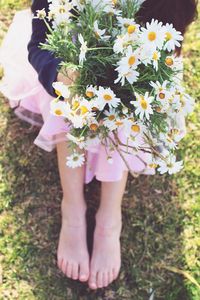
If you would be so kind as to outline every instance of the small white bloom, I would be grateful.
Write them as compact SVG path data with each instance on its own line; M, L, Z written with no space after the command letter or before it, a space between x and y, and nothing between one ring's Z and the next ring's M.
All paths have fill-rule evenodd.
M150 48L154 50L158 49L162 49L164 43L165 37L164 31L163 30L162 23L157 20L152 19L151 23L147 22L146 27L147 28L142 27L141 30L140 40L143 45L144 43L144 47Z
M71 168L81 167L84 163L85 162L85 158L84 154L80 154L76 152L74 152L74 153L66 158L67 160L66 165Z
M121 82L122 87L125 83L125 78L131 84L132 84L138 80L139 75L140 75L138 71L136 71L136 70L124 65L121 65L114 70L118 71L118 78L113 82L116 83Z
M36 18L41 19L41 20L45 18L46 16L46 12L44 8L41 10L36 10L36 17L33 18Z
M183 162L181 161L176 162L176 157L174 156L168 156L166 159L166 161L163 160L159 161L159 165L158 172L160 172L160 174L163 174L168 172L171 175L176 173L180 171L183 167Z
M96 94L97 90L94 86L90 85L91 86L87 86L86 89L86 93L85 93L88 98L93 98Z
M104 88L100 86L98 91L97 92L97 100L98 106L102 111L107 103L110 108L114 107L117 107L121 101L119 98L117 98L113 91L109 88Z
M138 52L137 51L133 51L131 46L128 46L128 47L125 54L126 54L125 57L122 58L118 63L119 66L124 66L126 68L136 69L139 64L140 64Z
M101 30L100 28L99 30L98 23L96 20L94 23L94 32L96 36L98 39L107 40L111 37L107 35L108 36L104 35L106 31L106 29Z
M56 94L59 96L61 96L65 98L69 98L70 96L70 92L69 87L62 82L53 82L52 86L53 86L54 89Z
M69 140L73 142L74 143L79 146L80 149L83 149L85 145L85 139L82 135L82 137L76 137L73 135L69 133L67 133L66 136L68 139Z
M139 115L140 119L143 119L145 116L149 121L150 115L151 114L153 114L153 109L152 111L151 102L155 99L152 97L150 97L148 92L146 92L144 96L139 94L135 93L136 99L136 101L131 101L130 103L134 105L136 107L135 114L138 115Z
M110 156L108 156L107 159L107 161L109 164L113 164L113 158Z
M116 119L118 116L116 110L113 108L111 108L111 109L104 111L105 116L106 116L103 120L103 125L112 131L116 129L117 127L116 123L115 125Z
M127 18L117 17L118 23L124 33L129 33L127 34L133 35L137 34L139 31L140 25L136 23L134 19Z
M56 99L53 99L50 104L50 113L56 116L60 116L68 118L70 111L71 110L70 107L69 103L64 101L60 101Z
M153 66L157 72L158 70L158 63L160 59L161 55L159 51L155 50L157 51L154 51L152 55L152 60Z
M80 33L78 36L78 39L81 44L80 51L79 59L79 63L82 64L85 59L85 56L88 50L87 43L87 41L84 41L83 37Z
M165 39L166 43L165 41L164 49L165 51L165 49L170 52L175 50L176 47L180 47L181 46L180 41L183 41L183 37L180 31L176 31L172 24L168 24L168 22L164 27Z
M126 48L128 47L129 43L131 40L130 35L129 37L126 33L126 35L118 35L114 42L113 49L114 52L117 53L123 53Z

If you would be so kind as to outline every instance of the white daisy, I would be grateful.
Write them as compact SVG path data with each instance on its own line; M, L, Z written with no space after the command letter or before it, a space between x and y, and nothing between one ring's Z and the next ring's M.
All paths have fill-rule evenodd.
M127 18L117 17L118 23L119 25L122 29L124 33L128 33L130 35L134 35L138 33L139 31L140 25L136 23L134 19Z
M181 110L182 110L185 116L186 116L191 113L193 112L195 104L195 100L187 94L185 93L184 93L180 95Z
M67 133L66 136L68 139L69 140L73 142L74 143L79 146L80 149L83 149L85 146L85 139L82 135L82 137L77 137L69 133Z
M80 154L76 152L74 152L74 153L66 158L67 160L66 165L71 168L81 167L84 163L85 162L85 158L84 154Z
M112 131L117 128L117 125L115 123L117 117L118 117L115 109L113 108L112 108L108 111L109 110L104 111L105 116L106 116L103 120L103 125Z
M46 16L46 12L44 8L40 10L36 10L36 17L33 18L37 18L43 20Z
M159 161L159 165L158 172L160 172L160 174L163 174L168 172L171 175L176 173L180 171L183 167L183 162L181 161L176 162L176 157L174 156L170 156L166 158L166 161L162 160L163 161Z
M140 74L139 73L139 72L129 67L124 65L121 65L114 70L118 71L118 78L113 82L116 83L121 82L122 87L125 83L125 78L131 84L132 84L137 81Z
M117 53L123 53L124 51L127 47L131 39L130 36L126 35L118 35L114 42L113 49L114 52Z
M85 95L89 98L93 98L96 94L97 90L94 86L91 85L86 87L86 91Z
M158 70L158 63L160 59L161 55L159 51L157 51L157 50L153 52L152 57L152 62L153 66L157 72Z
M105 6L103 10L104 10L104 12L112 16L120 16L122 12L121 11L121 10L115 8L111 5L112 6L106 5L108 6Z
M183 37L180 31L176 31L172 24L168 24L168 22L164 27L165 39L164 50L168 50L169 52L174 51L176 47L180 47L181 46L180 41L183 41Z
M95 35L97 38L98 39L99 39L107 40L111 37L107 35L104 35L106 31L106 29L102 29L104 30L99 29L97 19L94 23L94 31Z
M124 66L126 69L126 67L134 69L138 68L137 67L140 63L139 58L138 51L133 51L131 46L127 46L129 47L127 48L125 57L122 58L118 63L119 66Z
M121 101L119 98L117 98L113 91L109 88L104 88L100 86L98 91L97 92L97 98L98 108L99 106L100 110L104 110L103 109L107 103L110 108L114 107L117 107Z
M88 50L87 43L87 41L84 41L83 36L80 34L78 34L78 39L81 44L80 51L79 59L79 63L82 64L85 59L85 56Z
M53 82L52 86L53 86L54 89L56 94L60 97L61 96L65 98L69 98L70 96L70 92L69 87L62 82Z
M69 115L71 110L69 103L64 101L60 101L56 99L53 99L50 103L50 113L56 116L60 116L68 118Z
M131 101L130 103L134 105L136 107L135 114L138 115L139 115L140 119L143 119L145 116L149 121L150 115L151 114L153 114L153 109L152 111L151 102L155 99L152 97L150 97L148 92L146 92L144 96L139 94L135 93L136 99L136 101Z
M165 37L164 31L163 30L162 23L157 20L152 19L151 23L147 22L146 24L146 28L142 27L141 30L140 40L142 44L144 44L145 47L148 47L155 50L158 48L158 49L162 49L164 43Z
M166 79L162 84L158 81L155 82L155 83L151 81L150 84L154 89L156 94L156 100L161 101L161 102L166 101L170 98L171 94L168 90L167 87L167 86L169 83Z
M183 68L182 58L181 57L177 57L174 55L170 55L172 56L167 56L165 59L165 65L175 71L177 71L181 72Z

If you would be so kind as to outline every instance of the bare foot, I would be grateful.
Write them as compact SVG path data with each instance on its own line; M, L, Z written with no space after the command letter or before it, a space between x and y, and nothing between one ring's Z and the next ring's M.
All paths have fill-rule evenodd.
M122 225L121 218L117 218L112 221L111 219L107 219L96 216L96 226L94 234L94 240L92 257L90 267L89 287L92 289L102 288L107 286L114 280L118 277L119 272L121 264L120 236L121 230Z
M60 233L59 243L57 252L57 256L58 266L63 273L68 277L74 279L74 280L87 281L89 277L89 256L87 247L86 234L86 221L85 217L86 207L79 204L78 206L74 203L69 203L63 199L62 204L62 225Z

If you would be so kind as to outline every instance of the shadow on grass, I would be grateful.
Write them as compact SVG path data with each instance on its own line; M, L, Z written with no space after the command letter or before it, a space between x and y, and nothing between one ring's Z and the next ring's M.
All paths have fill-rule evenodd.
M62 195L60 186L55 152L48 153L38 148L33 144L33 140L37 136L38 130L19 120L2 100L1 141L1 161L3 172L1 194L0 237L0 248L1 254L0 258L3 268L3 278L0 290L4 299L29 299L54 300L65 299L70 300L81 299L86 300L103 299L166 300L188 300L182 278L166 270L164 266L172 266L181 267L183 262L181 237L182 227L182 221L184 214L177 199L176 190L173 180L163 176L141 176L137 179L129 178L123 202L122 260L122 266L119 279L107 288L95 292L88 289L87 285L72 281L64 277L58 270L56 266L56 251L60 226L60 203ZM92 228L94 224L94 216L98 203L100 185L98 181L94 181L86 187L86 196L88 204L88 222ZM89 230L89 244L91 245L92 230Z

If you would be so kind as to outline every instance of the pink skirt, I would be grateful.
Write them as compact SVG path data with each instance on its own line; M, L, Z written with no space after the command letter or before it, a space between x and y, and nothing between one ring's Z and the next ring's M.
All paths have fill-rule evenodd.
M55 148L56 144L62 141L67 141L63 134L68 132L68 126L64 119L50 114L50 103L53 98L48 94L38 80L38 74L30 64L28 60L28 56L27 45L31 37L31 33L32 27L31 22L32 18L30 9L21 11L16 14L0 49L0 63L3 67L4 71L4 76L0 84L0 92L8 99L10 107L14 109L15 114L21 119L26 121L33 125L38 126L40 130L38 135L34 141L34 144L45 150L50 152ZM85 183L90 182L95 176L97 180L104 181L118 181L122 178L123 172L128 169L125 163L116 150L112 155L113 161L111 165L107 160L107 154L103 145L99 145L87 150L87 162L85 166ZM155 174L155 170L151 168L147 168L144 162L149 160L149 155L138 151L137 155L125 154L126 161L133 172L140 174ZM123 132L121 132L121 137L123 141Z

